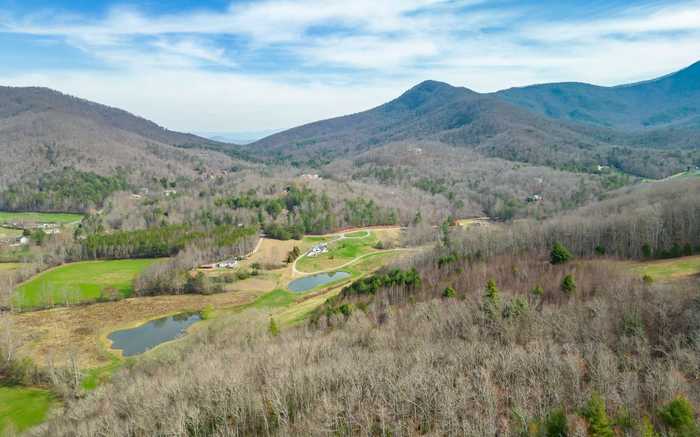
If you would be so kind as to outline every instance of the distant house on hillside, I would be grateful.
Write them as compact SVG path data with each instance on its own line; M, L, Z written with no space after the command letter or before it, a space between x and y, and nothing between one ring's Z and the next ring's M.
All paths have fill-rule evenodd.
M173 195L177 194L177 191L173 189L168 189L164 191L164 195L168 197Z
M319 180L322 178L317 174L303 174L302 176L301 174L301 179L306 181Z
M539 202L543 200L542 196L538 194L534 194L536 195L532 195L526 198L526 202L531 203L535 203Z

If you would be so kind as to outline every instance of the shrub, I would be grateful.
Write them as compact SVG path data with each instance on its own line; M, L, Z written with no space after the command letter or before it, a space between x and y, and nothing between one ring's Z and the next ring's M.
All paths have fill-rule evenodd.
M525 314L529 309L527 301L521 297L516 297L510 302L504 306L502 313L503 318L511 318L515 319Z
M641 424L640 425L640 436L643 437L659 437L659 434L655 432L654 428L649 418L645 416L642 420Z
M646 275L643 275L642 279L645 284L651 284L654 282L654 278L650 275L648 274L644 274Z
M597 245L594 250L597 255L602 256L606 254L606 249L604 246L598 245Z
M591 397L581 415L588 421L588 436L593 437L613 437L614 435L612 427L606 411L605 401L595 392Z
M532 295L538 298L540 298L542 297L544 293L544 289L540 286L538 285L534 287L530 292Z
M648 243L647 243L642 246L642 253L645 258L651 258L653 255L653 251L651 247Z
M574 279L572 275L566 275L563 280L561 284L561 290L566 294L569 296L573 294L575 292L576 288L576 284Z
M449 286L445 288L442 295L445 298L452 298L456 297L456 291L451 287Z
M549 414L546 419L544 427L546 437L568 437L568 425L566 415L563 409L556 409Z
M695 422L694 413L694 409L690 402L683 396L679 396L660 409L658 414L660 419L667 428L672 431L674 436L685 437L697 436L700 431Z
M550 254L550 260L551 264L555 265L562 264L566 263L572 259L572 255L568 249L560 243L556 242L554 245Z

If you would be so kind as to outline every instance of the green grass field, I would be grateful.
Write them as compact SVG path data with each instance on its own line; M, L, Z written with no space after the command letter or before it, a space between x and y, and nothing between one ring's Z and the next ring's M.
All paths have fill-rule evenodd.
M654 280L662 281L682 278L700 274L700 255L667 260L633 263L630 269L636 274L642 276L647 275L651 276Z
M298 270L304 272L314 272L334 268L349 262L358 257L370 253L374 251L373 246L377 243L377 239L375 235L371 233L366 238L350 238L337 240L329 243L329 252L315 257L305 256L298 261L297 266ZM363 230L362 235L366 235Z
M54 403L54 399L50 392L41 389L14 387L0 387L0 435L4 435L12 430L19 432L24 431L44 421L52 404Z
M84 216L80 214L64 213L52 213L30 212L6 212L0 211L0 223L15 222L53 223L62 224L66 224L80 221Z
M105 289L110 288L116 289L124 298L132 294L132 281L138 273L159 260L151 259L134 259L132 260L92 261L68 264L43 272L17 287L15 298L15 304L22 308L31 308L42 307L54 304L77 303L94 301L99 299Z

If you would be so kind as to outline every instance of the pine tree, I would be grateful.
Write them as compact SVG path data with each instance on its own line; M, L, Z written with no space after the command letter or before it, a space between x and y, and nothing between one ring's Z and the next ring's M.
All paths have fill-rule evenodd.
M594 393L584 409L582 416L588 421L588 433L589 437L613 437L614 433L609 419L606 412L605 401L596 393Z
M570 296L571 295L575 292L576 288L576 284L574 278L570 275L566 275L563 280L561 286L561 290L566 294Z
M275 318L270 318L270 321L268 330L270 334L270 335L275 336L279 335L280 330L274 319Z
M443 297L446 298L452 298L456 297L456 291L451 287L449 286L445 288L443 292Z
M486 288L484 298L484 305L483 303L484 311L491 317L493 317L500 313L500 293L494 280L489 280L486 285Z
M564 264L572 259L572 255L567 248L560 243L556 242L554 245L550 254L550 260L551 264L555 265L560 264Z

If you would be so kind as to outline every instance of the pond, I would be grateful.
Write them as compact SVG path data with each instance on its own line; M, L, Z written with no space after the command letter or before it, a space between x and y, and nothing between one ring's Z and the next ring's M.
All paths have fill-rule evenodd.
M325 273L309 276L295 280L289 283L288 288L290 291L298 293L307 291L319 286L347 278L351 276L351 274L347 272L339 271L337 272Z
M203 319L200 313L183 313L151 321L135 328L116 331L107 336L112 342L112 348L122 350L123 356L127 357L140 354L160 344L180 337L188 327Z

